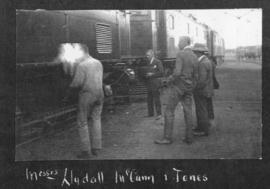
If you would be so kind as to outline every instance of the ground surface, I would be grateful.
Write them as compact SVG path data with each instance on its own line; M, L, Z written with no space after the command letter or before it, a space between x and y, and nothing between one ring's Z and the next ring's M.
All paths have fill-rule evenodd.
M261 158L261 152L261 68L260 64L244 63L227 62L217 68L217 77L221 87L215 94L214 102L216 119L216 127L211 128L210 136L206 137L195 137L194 143L190 145L183 143L182 139L184 135L184 123L182 110L180 104L176 110L176 116L174 128L174 144L162 146L154 144L155 139L162 137L163 131L162 121L157 121L153 118L144 117L147 113L145 102L138 102L127 105L118 106L114 114L106 114L103 118L103 147L98 156L90 159L203 159L236 158ZM71 160L75 159L78 152L80 141L75 127L27 144L22 145L16 148L16 161L35 160ZM194 115L194 124L195 122L195 113Z

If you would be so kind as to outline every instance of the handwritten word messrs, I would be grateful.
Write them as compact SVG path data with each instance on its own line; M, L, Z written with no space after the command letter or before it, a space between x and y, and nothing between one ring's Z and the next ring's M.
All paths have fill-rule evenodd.
M154 184L162 182L165 183L189 183L194 182L199 183L206 183L209 179L207 174L190 173L190 171L186 171L176 168L169 169L165 172L153 173L146 173L142 171L130 168L118 170L112 170L112 172L106 174L102 171L91 172L91 174L85 170L81 171L76 170L76 171L67 168L61 169L35 170L31 170L27 167L25 170L25 177L27 181L32 182L38 182L41 180L46 180L49 182L55 182L63 187L74 187L83 185L88 184L99 184L101 185L109 183L113 183L117 185L126 183L129 184L137 183L146 184Z

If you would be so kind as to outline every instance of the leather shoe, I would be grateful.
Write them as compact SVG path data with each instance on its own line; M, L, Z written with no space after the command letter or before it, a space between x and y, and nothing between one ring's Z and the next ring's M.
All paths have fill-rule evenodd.
M88 153L90 152L84 151L83 151L75 157L78 157L76 158L83 159L88 159L92 156Z
M145 115L147 116L143 116L146 118L153 117L155 115Z
M193 135L198 136L208 136L209 135L208 132L200 131L193 131Z
M184 140L183 138L183 142L187 144L192 144L193 141L190 139L185 138Z
M97 156L98 154L98 149L92 149L91 152L94 156Z
M201 132L202 130L198 127L194 128L192 130L197 132Z
M160 139L162 140L155 140L154 142L157 144L171 144L172 142L172 140L164 139Z

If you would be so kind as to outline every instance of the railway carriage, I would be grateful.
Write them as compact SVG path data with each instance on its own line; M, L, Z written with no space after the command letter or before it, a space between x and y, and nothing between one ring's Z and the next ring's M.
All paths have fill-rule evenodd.
M225 52L225 48L224 39L215 31L211 29L206 25L204 25L206 29L205 31L206 35L207 42L207 46L209 50L209 55L213 58L214 58L217 64L219 65L223 63L224 61Z
M147 49L154 49L158 57L162 60L166 67L171 69L176 57L176 53L178 52L178 41L181 36L190 36L192 44L196 43L202 43L206 45L209 49L210 56L216 59L219 64L223 63L224 57L224 41L221 36L206 25L198 22L196 18L191 15L187 15L178 10L132 10L130 19L131 37L131 54L134 56L143 56Z

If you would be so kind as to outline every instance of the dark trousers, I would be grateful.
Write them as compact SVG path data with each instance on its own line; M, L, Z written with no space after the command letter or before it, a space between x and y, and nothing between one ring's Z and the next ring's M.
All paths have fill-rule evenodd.
M207 98L207 105L208 115L209 119L214 119L214 114L213 101L212 97L208 97L210 98Z
M157 90L148 90L147 93L147 98L148 110L148 114L149 116L153 116L154 114L154 104L155 106L156 114L159 115L161 115L161 109L160 92Z
M169 87L167 90L168 99L167 99L165 111L165 121L164 134L164 138L171 140L172 138L173 127L175 114L175 109L179 102L181 101L183 109L184 114L184 118L186 127L185 132L185 138L189 140L193 140L192 129L192 92L185 92L182 94L180 94L176 87Z
M208 108L209 104L209 98L204 96L197 93L194 93L194 98L196 111L197 123L197 129L206 133L210 132L209 131L210 124L209 119L209 112Z

